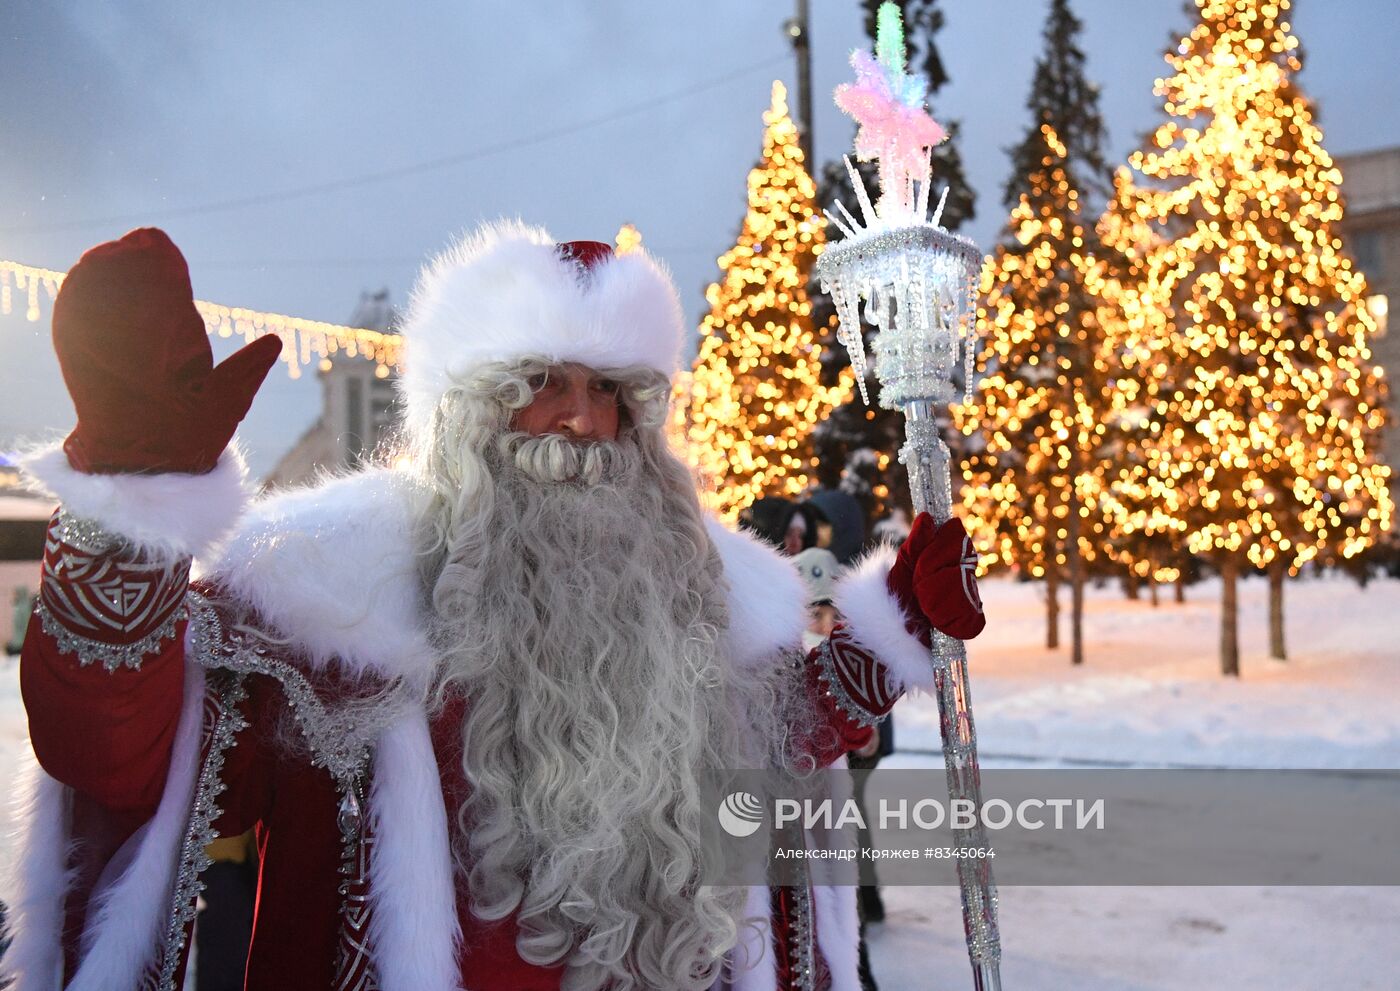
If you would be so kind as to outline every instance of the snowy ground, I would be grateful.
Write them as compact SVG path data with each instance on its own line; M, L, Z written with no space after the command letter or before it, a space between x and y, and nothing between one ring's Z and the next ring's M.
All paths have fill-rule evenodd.
M983 582L989 628L969 649L974 711L984 766L1024 766L1092 763L1252 767L1400 768L1400 581L1376 581L1363 591L1348 579L1330 578L1289 583L1287 590L1288 663L1267 659L1266 584L1254 580L1241 584L1242 677L1236 682L1218 676L1218 584L1192 586L1186 604L1126 602L1116 590L1090 591L1085 620L1087 659L1082 669L1070 668L1065 650L1046 651L1041 586ZM1234 887L1013 887L1000 889L1004 985L1011 991L1132 991L1224 987L1236 990L1400 987L1394 938L1400 907L1400 888ZM956 891L950 888L886 887L887 921L869 928L873 966L882 989L963 989L971 986ZM904 699L896 710L898 753L888 766L941 766L935 704L928 697Z
M1218 676L1218 587L1209 582L1190 588L1187 604L1127 602L1113 589L1091 590L1086 611L1087 664L1072 670L1065 651L1044 651L1041 586L983 582L990 627L970 648L974 712L986 767L1096 763L1206 766L1400 768L1400 581L1375 581L1364 591L1345 578L1294 581L1288 585L1288 663L1266 658L1266 585L1254 580L1241 584L1242 677L1236 682ZM1400 911L1400 888L1174 888L1158 887L1036 888L1002 888L1003 978L1008 991L1149 991L1227 986L1231 991L1396 988L1400 956L1391 948ZM876 974L884 991L971 987L955 889L886 887L887 922L870 926L869 937ZM930 698L910 698L897 708L899 754L886 766L941 766L935 706ZM14 664L0 659L0 795L7 794L24 729Z

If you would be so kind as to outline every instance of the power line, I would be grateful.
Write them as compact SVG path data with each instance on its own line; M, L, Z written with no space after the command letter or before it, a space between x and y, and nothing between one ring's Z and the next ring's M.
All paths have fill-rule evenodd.
M733 70L728 73L598 116L550 130L443 157L385 170L290 189L163 210L155 210L74 221L2 228L0 234L45 233L112 225L138 223L241 209L247 207L276 203L364 186L446 168L556 139L643 113L662 105L684 99L725 85L739 78L788 60L788 55L781 54Z
M216 270L232 271L251 270L266 268L344 268L370 266L422 266L431 255L379 257L234 259L204 260L195 257L191 259L191 266L201 271ZM666 258L697 256L719 257L713 248L694 246L671 249L648 243L645 248L655 256Z

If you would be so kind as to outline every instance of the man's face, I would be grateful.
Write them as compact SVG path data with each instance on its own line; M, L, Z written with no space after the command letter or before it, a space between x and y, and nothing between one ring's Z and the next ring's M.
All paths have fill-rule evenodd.
M532 403L514 413L511 428L535 436L558 434L578 441L613 441L617 439L620 417L620 392L618 383L590 368L576 364L553 366L530 380L534 395Z
M808 630L823 637L827 637L831 635L838 620L839 616L835 606L829 603L822 603L809 606L809 619Z

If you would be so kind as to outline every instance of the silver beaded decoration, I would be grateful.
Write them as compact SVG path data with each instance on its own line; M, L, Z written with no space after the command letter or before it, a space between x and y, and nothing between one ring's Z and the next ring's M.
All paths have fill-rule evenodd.
M358 785L370 762L372 743L383 727L381 722L367 719L351 707L327 705L318 695L305 674L294 665L275 656L268 643L251 628L227 624L215 609L197 592L190 595L194 616L192 623L192 641L201 663L245 674L263 674L277 679L311 752L311 765L327 770L343 792L358 792Z
M155 987L161 991L174 991L197 909L197 900L205 886L201 876L211 863L205 847L217 837L213 825L222 813L217 800L226 787L222 775L227 753L234 745L238 733L248 725L239 708L247 696L243 675L233 672L209 671L204 706L205 754L199 769L192 806L180 849L176 875L163 943L158 957L159 973Z
M73 515L65 509L60 509L53 525L53 534L65 543L93 555L105 553L125 543L124 538L93 520Z
M175 636L179 623L187 619L187 609L182 605L159 627L137 641L116 645L75 633L56 619L41 598L35 602L33 609L45 633L52 637L61 652L76 657L81 668L100 662L107 671L113 672L120 668L139 670L144 659L158 652L161 645Z
M815 991L816 970L815 957L817 950L815 939L815 929L811 903L810 879L792 889L792 912L790 938L792 942L791 951L798 991Z
M203 849L214 837L212 825L220 813L215 800L224 787L220 778L226 750L233 745L235 734L248 725L236 708L247 695L243 682L250 673L277 678L311 754L311 765L325 769L334 779L340 799L336 817L342 840L341 914L348 910L351 878L362 859L365 830L365 793L374 737L382 727L376 720L357 719L348 708L326 705L298 667L275 656L268 641L252 627L229 621L201 593L191 592L188 597L192 614L190 642L195 660L209 671L211 685L224 686L213 696L219 700L212 717L206 712L206 724L213 728L181 859L170 926L163 958L167 965L182 954L196 898L203 887L198 875L209 865ZM372 991L376 980L371 967L359 971L362 991ZM168 988L163 971L159 989Z
M976 297L983 256L974 243L937 226L943 200L930 220L926 213L931 171L925 170L915 209L905 215L875 214L858 173L851 169L865 221L864 226L838 205L844 239L827 247L815 266L822 290L832 296L840 323L838 338L848 349L866 403L863 373L865 361L862 316L877 328L873 343L881 406L906 413L906 438L898 457L908 471L913 507L942 523L952 515L949 451L941 435L935 411L955 400L954 371L962 367L965 403L971 388L976 327ZM931 650L950 799L968 799L981 808L980 781L964 643L934 630ZM959 857L957 865L968 950L976 991L1000 991L1000 948L996 890L988 857ZM981 822L971 829L953 831L956 843L964 849L989 848Z
M851 695L837 671L838 660L828 637L816 650L817 675L822 689L839 711L850 721L859 727L874 727L884 716L874 714Z

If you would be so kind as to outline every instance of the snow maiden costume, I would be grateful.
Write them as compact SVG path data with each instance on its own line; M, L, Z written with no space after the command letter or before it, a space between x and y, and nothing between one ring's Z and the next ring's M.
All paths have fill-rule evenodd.
M61 502L47 535L40 600L24 646L21 677L35 759L24 797L23 830L4 892L14 942L2 965L18 990L179 988L208 841L254 829L262 862L257 912L246 976L247 989L383 989L387 991L568 988L572 963L593 943L586 912L574 941L543 963L522 958L522 920L514 913L488 921L477 917L453 839L469 788L461 762L470 699L433 696L443 652L435 641L416 536L431 497L410 468L378 468L250 503L243 461L229 441L281 346L263 337L215 368L182 256L160 231L142 230L88 252L69 275L54 307L54 342L79 421L65 443L29 457L25 470ZM529 356L602 368L639 367L671 376L683 338L680 310L669 276L642 252L619 257L591 242L558 245L541 230L505 224L479 232L426 270L404 330L408 353L402 387L408 432L433 430L441 397L477 366ZM809 657L800 652L806 594L789 561L712 521L705 527L722 568L726 625L716 636L724 662L742 672L784 667L828 732L799 728L818 764L859 746L906 687L929 684L928 622L962 637L981 628L981 612L963 596L959 568L968 548L960 527L919 526L900 552L873 556L842 583L836 599L848 622ZM854 889L756 888L748 893L744 914L772 920L771 932L741 929L728 966L705 980L717 987L856 989Z

